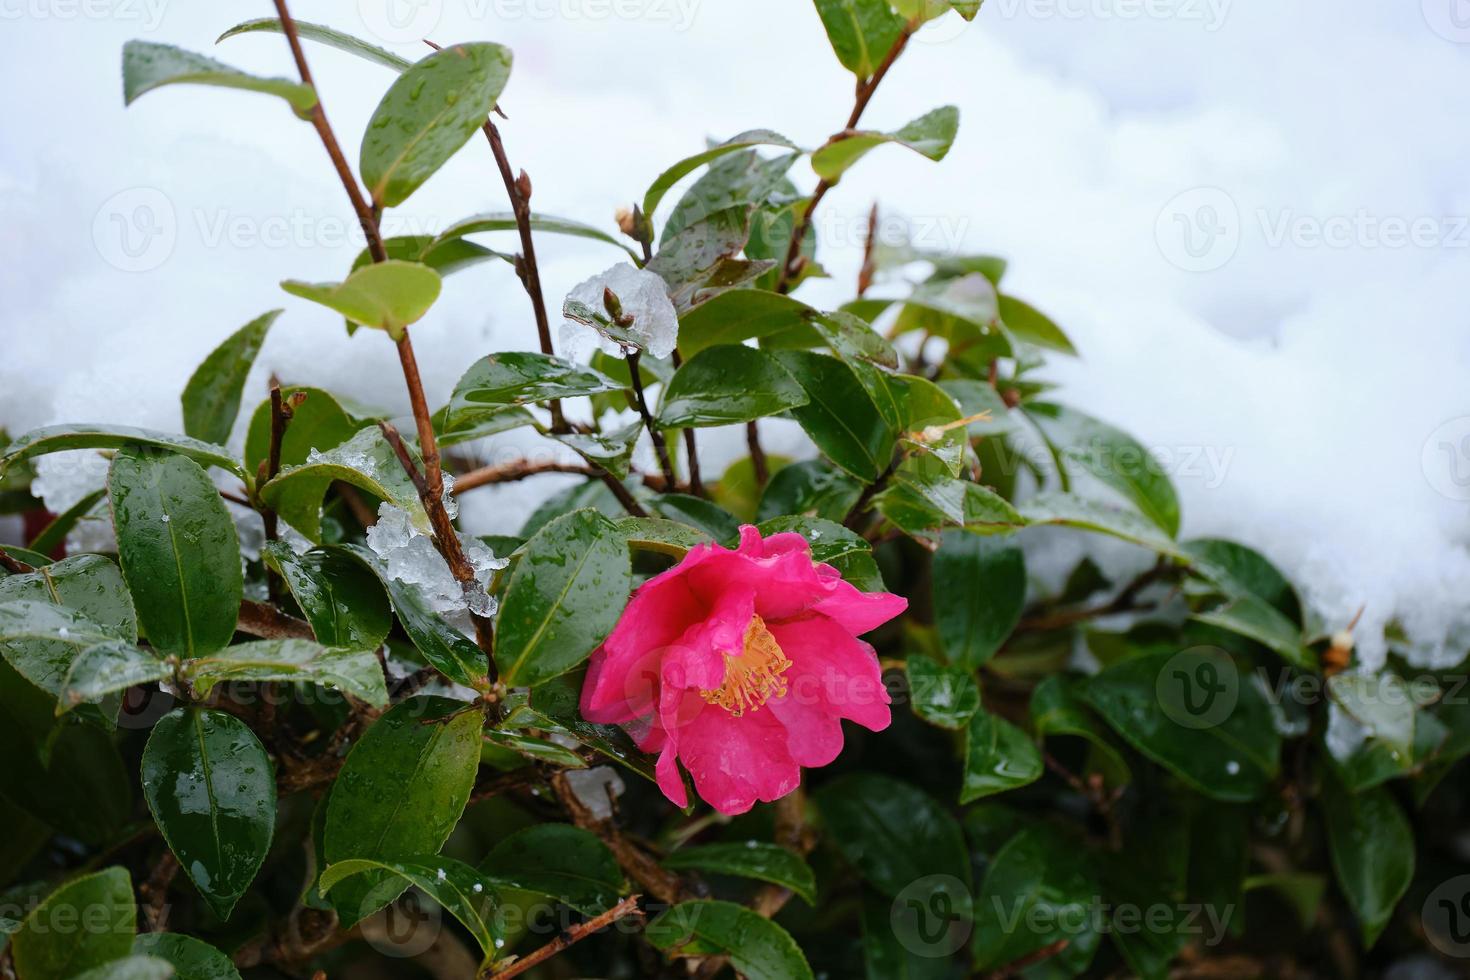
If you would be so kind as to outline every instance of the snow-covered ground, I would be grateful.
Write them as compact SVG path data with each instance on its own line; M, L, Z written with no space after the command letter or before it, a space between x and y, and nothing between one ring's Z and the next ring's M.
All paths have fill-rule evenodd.
M951 17L920 36L872 104L865 123L890 128L946 101L961 106L960 137L940 166L895 149L874 153L830 195L818 220L838 282L810 287L813 303L842 296L856 269L866 212L874 198L928 247L998 252L1011 258L1010 289L1047 310L1074 336L1083 358L1051 368L1068 401L1127 429L1173 461L1188 535L1225 534L1257 546L1288 570L1328 628L1341 627L1365 603L1364 655L1383 655L1371 638L1397 617L1426 657L1457 659L1469 643L1470 310L1463 296L1470 267L1469 25L1459 0L1245 3L1233 0L989 0L972 26ZM378 332L346 338L336 317L278 291L282 278L337 279L359 247L352 216L312 131L271 98L213 89L170 88L123 111L118 70L121 43L134 36L205 50L233 22L271 13L267 2L187 4L179 0L0 0L0 297L0 424L14 432L56 421L101 420L176 428L179 392L196 362L223 337L267 308L285 306L248 389L258 396L270 371L403 411L406 403L391 346ZM503 129L513 163L532 174L535 208L612 227L613 209L633 201L662 166L715 138L762 125L814 146L842 123L852 82L832 57L812 7L795 0L298 0L293 11L417 54L409 36L504 41L517 52ZM536 346L528 306L508 266L453 276L432 316L413 329L427 381L439 401L476 353ZM390 231L434 231L474 211L504 209L503 191L483 147L471 146L386 222ZM341 53L313 46L308 53L349 157L389 74ZM466 494L465 519L478 531L513 529L558 477ZM542 238L543 272L552 301L617 258L606 245ZM226 41L213 55L256 72L292 74L281 38L259 35ZM709 470L740 451L738 440L704 435ZM513 435L496 458L533 448L534 436ZM797 446L796 432L772 431L773 450Z

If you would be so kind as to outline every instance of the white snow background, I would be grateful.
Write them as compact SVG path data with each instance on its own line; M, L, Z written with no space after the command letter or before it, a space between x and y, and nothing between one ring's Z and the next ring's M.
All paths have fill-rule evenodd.
M867 207L876 199L926 246L1009 256L1008 290L1036 303L1071 333L1083 357L1050 368L1066 401L1126 429L1173 461L1187 535L1227 535L1262 549L1294 579L1326 629L1342 628L1362 603L1361 653L1370 665L1383 657L1382 626L1400 619L1421 662L1459 660L1470 642L1468 529L1470 209L1470 30L1457 1L989 0L971 26L951 16L918 37L869 108L864 125L891 129L941 103L961 106L960 137L938 166L894 147L875 151L827 198L817 221L835 279L801 294L818 305L850 294ZM336 316L278 290L283 278L339 279L361 244L350 209L312 129L270 97L211 88L169 87L123 110L119 49L132 36L182 45L256 73L294 75L282 37L264 34L212 43L232 23L272 13L270 3L166 0L0 0L0 424L14 433L52 422L101 420L177 429L179 392L199 359L228 334L266 309L284 306L247 389L247 415L273 373L405 412L404 390L390 342L374 330L347 339ZM672 161L746 128L770 127L813 147L842 125L853 81L834 59L812 6L803 0L298 0L294 14L366 36L392 32L387 3L437 41L496 39L516 51L502 128L512 162L532 175L535 209L605 226ZM536 349L530 309L510 267L498 264L448 278L442 300L413 334L432 402L440 404L471 359L497 349ZM434 231L469 213L507 207L484 141L477 139L385 222L389 232ZM311 43L306 46L326 107L350 159L390 72ZM512 530L563 478L545 477L464 495L465 526L477 532ZM549 304L618 257L607 245L538 236ZM744 451L737 433L700 433L708 472ZM483 455L501 460L540 446L519 432ZM770 426L771 450L801 446L794 429ZM417 43L386 45L417 58Z

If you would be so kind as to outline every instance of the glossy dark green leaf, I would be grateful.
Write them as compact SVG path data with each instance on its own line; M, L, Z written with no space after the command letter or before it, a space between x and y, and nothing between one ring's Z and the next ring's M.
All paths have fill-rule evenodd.
M948 907L938 903L932 911L923 902L902 900L896 902L866 887L862 895L861 919L863 960L866 980L948 980L952 973L949 953L962 950L971 924L950 915Z
M136 910L128 871L120 867L113 867L78 877L60 886L26 915L20 927L11 938L11 954L17 974L27 980L68 980L89 969L129 955L136 930ZM88 912L88 929L77 928L83 911Z
M643 432L643 424L640 418L619 429L600 433L585 433L577 432L552 434L551 438L570 448L590 464L606 470L619 479L626 479L629 473L631 457Z
M1415 864L1415 846L1412 828L1391 793L1384 786L1357 794L1347 793L1336 780L1328 779L1324 787L1323 810L1331 858L1338 884L1358 920L1364 946L1371 948L1393 915L1393 911L1413 880Z
M943 528L955 526L977 534L1005 533L1025 526L1028 522L1010 503L990 489L971 482L952 478L938 466L920 466L911 461L895 471L888 487L873 497L873 503L882 515L907 534L919 540L938 544Z
M239 973L230 959L210 944L191 936L175 933L152 932L136 935L132 948L134 954L154 957L165 961L173 967L175 980L239 980Z
M46 754L33 751L11 751L0 771L0 795L60 832L88 844L99 845L114 839L132 817L133 803L129 775L111 735L94 724L58 724L50 738ZM0 715L0 735L11 745L25 745L22 718ZM48 714L52 706L45 704L38 707Z
M411 67L411 62L378 46L324 25L293 19L293 24L298 35L304 39L314 40L358 56L377 64L401 72ZM259 32L282 33L281 22L276 18L261 18L242 22L227 30L217 38L216 43L238 35Z
M660 517L685 523L705 532L717 540L729 542L737 538L740 521L731 513L712 501L686 494L665 493L649 499L647 505L650 512Z
M1026 570L1023 552L1007 538L979 536L958 531L946 531L933 560L934 621L946 656L956 665L973 670L988 661L1011 634L1020 619L1026 596Z
M976 903L975 930L971 941L977 969L995 971L1063 938L1068 944L1055 957L1073 973L1086 969L1101 942L1092 910L1100 887L1084 847L1045 826L1023 828L993 858Z
M323 854L329 865L355 857L384 861L408 860L437 853L458 821L471 792L479 761L482 714L477 708L447 699L419 696L399 703L383 714L353 747L332 790L327 809ZM354 923L394 900L408 885L400 880L393 888L383 886L392 876L371 872L353 877L334 888L331 899L345 926Z
M426 57L399 75L374 111L362 142L359 169L373 201L380 206L391 207L402 203L479 130L496 103L511 71L511 50L495 43L478 42L451 45Z
M616 522L618 529L625 537L630 547L641 550L654 551L680 559L691 549L711 540L711 535L697 528L675 521L656 518L626 518Z
M345 859L330 865L320 876L320 889L326 895L342 882L366 873L387 874L398 880L388 887L396 889L394 896L402 891L401 883L412 884L425 892L469 930L481 948L485 960L493 959L504 944L498 908L498 895L494 882L469 865L440 855L430 855L412 859Z
M782 846L770 843L751 840L743 842L710 844L684 847L669 854L662 862L665 867L677 871L689 870L754 879L779 885L792 891L814 906L816 902L816 881L814 873L804 860Z
M749 261L736 259L750 237L752 208L737 206L712 213L707 218L681 230L664 242L646 268L665 280L671 301L681 315L691 308L711 299L720 292L743 283L771 266L770 262L753 265Z
M1082 678L1054 673L1042 681L1032 692L1030 708L1032 728L1042 737L1065 735L1083 738L1090 743L1092 751L1091 762L1111 786L1123 786L1131 781L1131 772L1122 755L1109 739L1102 723L1080 698L1078 690L1083 682Z
M232 681L264 682L269 681L309 683L344 692L376 706L387 705L388 697L382 669L374 648L350 649L328 647L303 639L278 639L256 641L232 646L212 655L190 660L184 672L202 698L216 685Z
M252 321L233 334L211 352L192 375L181 396L185 432L190 437L217 444L228 442L237 417L246 380L271 326L282 311L273 310Z
M179 863L215 914L226 919L250 885L267 854L274 831L276 804L274 770L266 750L252 731L237 717L214 709L178 708L161 719L154 727L142 756L141 775L144 796L155 820Z
M906 670L913 710L919 717L932 724L951 730L964 729L980 707L980 691L972 669L945 666L922 654L910 653L905 662Z
M1171 771L1205 795L1226 802L1245 802L1258 798L1278 771L1281 741L1273 723L1270 706L1250 673L1239 670L1224 652L1213 648L1197 648L1178 653L1166 649L1118 662L1091 679L1082 690L1082 697L1134 748Z
M596 512L586 508L560 517L539 530L529 541L510 578L497 623L497 660L504 683L514 686L534 685L571 669L583 661L612 629L626 604L632 587L626 543L615 525Z
M1177 545L1155 525L1128 510L1068 493L1049 492L1036 495L1018 506L1020 512L1031 524L1057 524L1107 534L1171 557L1187 558Z
M458 428L473 414L492 408L527 405L554 399L575 397L623 389L623 385L594 369L541 353L505 352L478 359L456 384L445 413L445 426L451 429Z
M883 61L906 27L905 19L894 11L887 0L816 0L816 7L834 51L842 65L861 79L871 76Z
M546 763L563 769L582 769L587 767L586 761L570 748L549 739L505 730L486 730L483 736L485 742L489 745L508 750L533 761Z
M1016 340L1075 356L1077 351L1065 333L1050 319L1030 304L1014 297L1003 295L999 297L999 314L1007 330Z
M815 151L812 156L812 166L817 175L830 183L836 183L849 168L874 148L889 143L906 147L931 160L938 161L945 157L953 143L958 128L959 112L955 106L943 106L911 121L893 132L856 131L845 134Z
M119 560L141 624L154 648L192 658L227 646L233 636L243 591L241 560L235 525L213 483L197 463L181 455L123 451L114 456L107 483L118 541Z
M123 50L123 80L125 104L129 105L142 95L166 85L186 83L227 87L276 95L287 101L299 117L306 119L317 104L317 95L312 87L284 78L266 78L245 73L207 57L171 45L135 40L125 42Z
M680 320L679 335L679 349L687 359L708 347L740 343L749 339L770 337L807 326L822 315L810 306L786 295L760 290L733 290L722 294L686 313Z
M0 477L10 467L25 459L50 453L73 449L115 449L132 445L162 449L191 458L202 465L220 467L244 479L246 474L240 463L226 448L184 436L129 426L103 425L74 425L68 424L43 427L27 432L7 445L0 457Z
M298 555L281 542L269 542L262 548L262 557L268 566L282 576L298 606L309 623L318 642L330 647L372 651L386 639L392 623L391 608L385 591L379 579L359 561L341 552L317 549Z
M782 351L775 355L806 392L810 402L790 412L825 456L843 470L864 481L872 482L889 466L897 435L879 412L868 392L847 365L835 358L803 351Z
M60 697L68 671L77 654L90 645L112 639L136 641L138 633L133 603L117 565L101 555L79 555L37 568L34 572L0 578L0 654L29 681L54 697Z
M1230 597L1252 595L1269 604L1291 619L1296 620L1300 614L1300 602L1291 584L1270 560L1258 551L1235 541L1205 538L1182 542L1181 547L1191 557L1192 569Z
M84 703L100 701L104 696L138 685L161 681L173 676L173 667L150 649L144 649L121 639L107 641L82 649L73 660L63 683L56 710L59 715Z
M807 405L807 393L773 356L758 349L737 345L721 345L703 349L680 367L668 385L659 408L658 423L662 428L684 428L736 424Z
M1265 646L1293 666L1309 671L1317 669L1317 656L1304 644L1300 629L1289 619L1274 607L1254 595L1243 595L1215 608L1194 613L1193 620L1218 627L1251 639Z
M340 313L352 323L383 330L396 342L404 337L408 326L422 318L434 304L442 290L442 276L426 264L399 260L389 260L354 269L344 281L315 283L286 279L280 286L288 293L314 302Z
M961 804L1030 784L1041 777L1044 767L1040 752L1027 734L1002 718L982 710L975 714L968 725L963 778L960 796Z
M789 514L805 515L838 522L843 521L861 496L862 484L850 475L823 460L805 460L783 467L772 476L766 486L757 509L757 519L763 521Z
M754 149L732 153L713 162L707 171L696 180L680 198L666 220L660 234L661 241L666 241L683 230L726 208L744 206L763 209L773 203L787 200L790 183L785 176L802 153L798 151L765 158ZM747 250L747 259L776 259L775 255L755 254Z
M285 468L260 488L261 496L283 519L309 540L318 541L321 536L321 511L323 499L334 481L341 481L357 487L407 512L416 527L427 533L428 520L414 486L391 445L377 428L364 428L342 444L325 451L311 453L303 463Z
M769 130L758 129L744 132L678 162L659 175L647 190L642 206L643 213L651 217L668 190L682 178L700 167L728 154L759 145L779 146L794 150L798 148L783 136Z
M773 922L742 906L720 901L685 902L668 909L646 925L645 935L649 942L670 956L702 956L726 954L735 970L749 980L813 980L814 975L799 947L787 932Z
M501 883L548 897L591 916L614 906L626 889L622 870L608 848L595 834L567 824L543 823L517 831L498 842L480 865L480 869Z

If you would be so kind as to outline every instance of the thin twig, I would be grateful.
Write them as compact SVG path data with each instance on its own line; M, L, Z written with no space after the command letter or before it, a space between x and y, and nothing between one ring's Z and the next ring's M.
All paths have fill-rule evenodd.
M280 612L269 604L242 599L236 628L241 632L263 639L297 638L314 639L313 631L308 623Z
M283 398L279 382L272 381L270 392L271 415L269 449L263 479L258 482L263 485L273 479L280 472L282 445L286 429L294 413L294 409ZM261 513L266 541L276 541L278 536L278 516L273 508L262 506Z
M1022 957L1003 967L985 975L986 980L1005 980L1028 968L1044 961L1062 952L1070 943L1070 938L1063 938L1042 947Z
M514 482L539 474L550 473L597 476L597 469L590 465L555 461L533 462L529 460L517 460L512 462L483 467L455 477L454 485L455 493L459 494L486 485Z
M526 971L563 951L570 946L620 919L630 915L642 916L644 911L637 905L642 896L634 894L596 917L571 927L562 933L554 940L524 957L518 958L504 967L485 975L490 980L507 980Z
M759 439L759 431L756 421L752 420L746 424L746 433L748 449L751 461L756 490L763 489L769 479L769 464Z
M890 464L879 476L877 480L865 487L844 519L843 524L851 530L857 530L861 524L863 516L874 498L887 484L896 470L900 458L896 455L894 459Z
M24 574L36 571L34 567L8 554L4 548L0 546L0 567L12 574Z
M181 866L171 850L165 848L146 881L139 888L140 895L146 900L143 906L145 932L166 932L168 923L169 907L167 901L167 894L170 886Z
M409 451L396 427L386 420L378 422L380 430L392 448L401 465L413 483L419 496L424 497L427 493L427 485L422 474L413 460Z
M864 247L863 261L859 271L856 294L859 299L863 298L873 282L876 270L875 263L875 252L878 233L879 210L876 200L870 210L868 224L868 232Z
M683 437L685 442L690 491L696 496L704 497L706 493L702 480L699 463L697 442L694 427L683 429ZM672 364L676 371L682 366L682 358L677 348L672 353Z
M681 877L665 869L651 856L621 832L611 819L599 819L571 788L564 773L557 773L551 777L552 787L575 825L598 835L608 847L628 876L647 892L660 901L672 905L693 897Z
M653 443L661 470L668 484L672 486L676 481L667 445L662 431L654 421L647 402L639 365L642 352L635 349L627 354L626 358L630 371L632 387L635 395L637 408Z

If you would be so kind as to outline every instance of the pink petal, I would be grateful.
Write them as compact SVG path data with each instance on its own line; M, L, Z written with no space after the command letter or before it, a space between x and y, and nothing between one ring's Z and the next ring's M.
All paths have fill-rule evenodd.
M907 608L908 600L904 597L888 593L864 593L840 578L831 583L829 594L815 603L810 609L838 622L853 635L861 635L870 631L901 614Z
M880 666L872 646L854 637L841 624L820 615L767 627L792 663L786 674L788 697L802 703L819 704L839 717L854 721L873 731L881 731L891 723L890 697L882 681Z
M787 747L793 759L802 767L818 767L828 765L840 754L844 741L838 716L827 710L824 702L803 700L789 692L786 696L769 699L765 705L785 727L787 734Z
M680 731L678 738L679 759L692 776L699 796L721 812L730 815L747 812L757 800L771 802L794 790L800 782L800 769L788 750L786 729L769 711L759 710L736 717L716 706L701 713Z
M671 743L663 749L658 758L655 769L657 784L666 797L677 806L682 808L688 805L686 787L677 767L677 751Z

